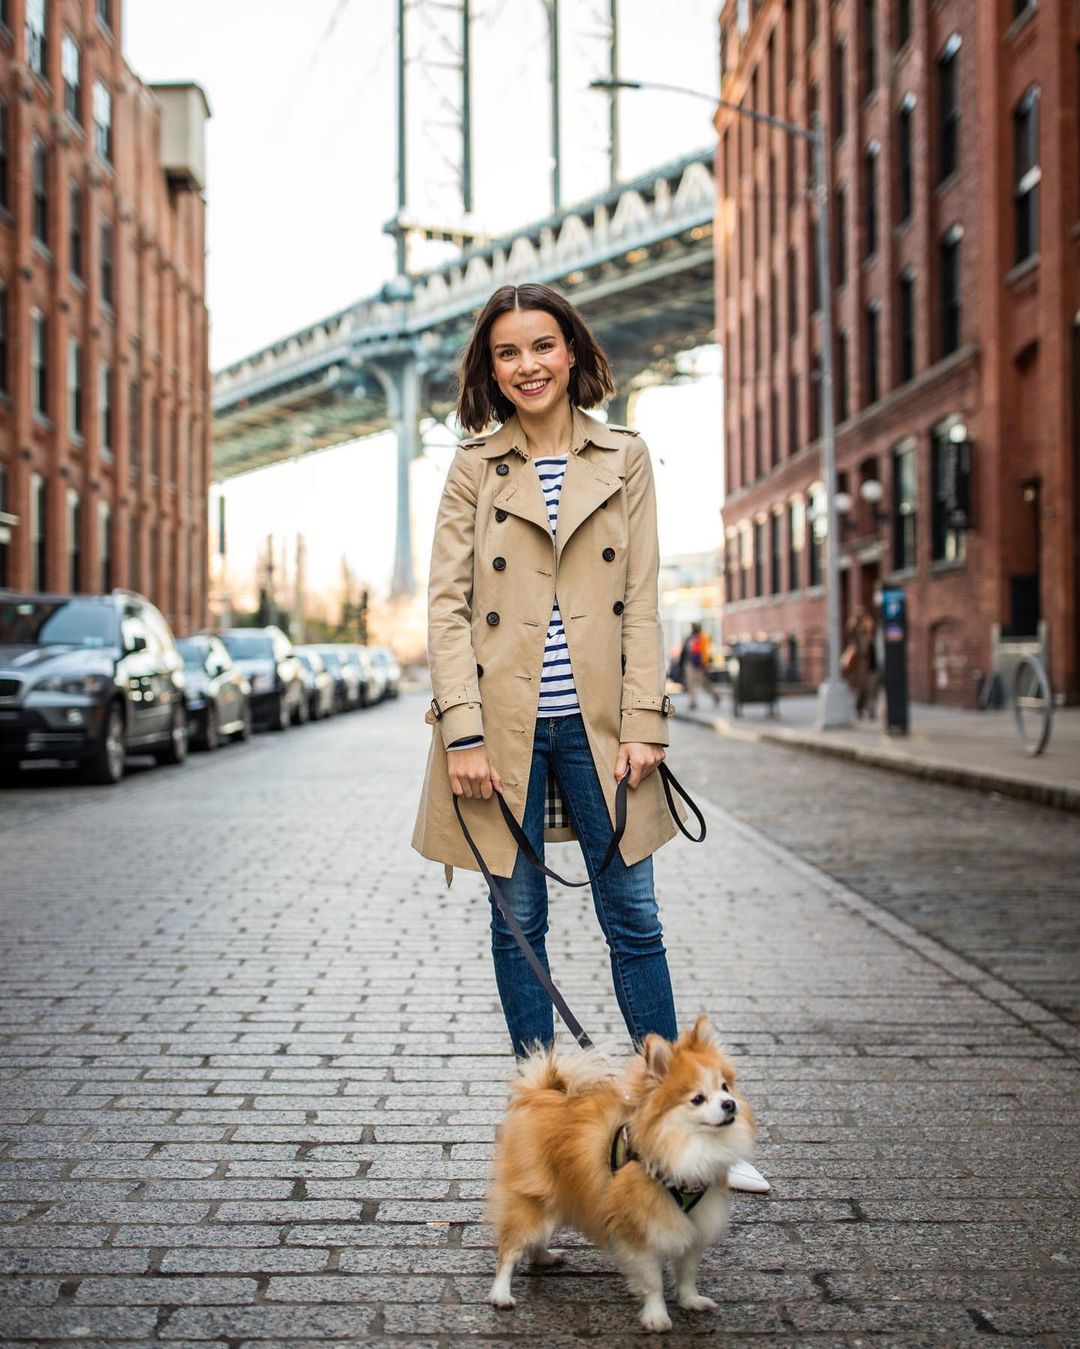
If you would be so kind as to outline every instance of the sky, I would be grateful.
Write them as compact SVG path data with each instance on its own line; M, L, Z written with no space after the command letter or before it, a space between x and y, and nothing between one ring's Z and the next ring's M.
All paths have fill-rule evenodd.
M381 229L397 208L395 0L124 0L124 50L133 69L144 82L194 80L204 87L213 115L207 131L207 276L212 366L217 369L378 289L394 272L393 242ZM393 555L394 443L388 433L225 483L231 570L249 570L260 540L274 531L288 552L297 529L306 537L309 578L318 585L340 575L342 557L378 594L389 586ZM491 233L508 230L550 210L550 94L544 0L473 0L474 219ZM701 551L719 545L721 384L714 374L689 384L647 391L638 398L634 415L656 461L662 551ZM607 185L606 99L586 87L593 74L604 74L607 0L561 0L563 203L586 198ZM418 58L440 58L439 4L409 0L406 23L418 59L410 64L409 200L416 215L441 221L460 217L451 171L456 142L442 96L453 94L452 77ZM717 88L716 0L620 0L620 74L711 91ZM708 104L676 94L638 92L620 96L620 170L625 178L713 143ZM443 432L412 467L414 541L417 572L424 576L437 500L451 451Z

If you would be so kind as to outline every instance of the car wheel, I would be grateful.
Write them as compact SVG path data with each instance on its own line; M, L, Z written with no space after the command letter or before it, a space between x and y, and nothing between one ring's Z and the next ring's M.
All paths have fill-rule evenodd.
M290 722L290 714L284 691L279 698L276 721L273 726L274 731L283 732L289 728Z
M186 709L179 705L174 715L169 740L154 753L158 764L181 765L187 758L189 743Z
M100 737L92 758L82 766L80 774L83 781L100 785L113 785L122 779L125 765L125 725L123 711L119 704L113 703L108 709Z
M202 747L208 751L216 750L221 742L221 737L216 706L211 702L207 708L202 738Z
M249 741L253 733L253 718L249 701L244 708L241 726L235 737L238 741Z

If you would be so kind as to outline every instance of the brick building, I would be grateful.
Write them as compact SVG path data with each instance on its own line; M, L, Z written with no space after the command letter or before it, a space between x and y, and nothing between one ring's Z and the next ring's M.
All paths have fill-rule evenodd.
M203 130L208 111L202 91L191 85L146 87L123 60L121 0L0 0L0 586L64 592L130 587L150 596L181 634L205 622L207 586L207 495L211 447L208 318L204 293Z
M838 488L851 499L840 530L842 612L870 606L882 583L906 586L910 618L909 672L915 698L967 705L975 699L977 672L992 669L992 627L1019 634L1047 625L1052 682L1072 701L1078 698L1078 551L1080 468L1080 6L1069 0L728 0L720 12L722 95L806 126L816 109L828 128ZM717 306L726 359L725 635L772 634L810 682L823 675L824 627L820 394L821 308L814 268L809 145L720 108L718 115Z

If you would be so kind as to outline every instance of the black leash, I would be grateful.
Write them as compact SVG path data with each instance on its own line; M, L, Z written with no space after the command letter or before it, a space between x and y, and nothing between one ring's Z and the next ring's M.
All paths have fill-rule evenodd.
M531 968L564 1022L582 1048L589 1048L593 1043L570 1009L526 937L465 823L458 796L454 794L453 801L459 825L505 921ZM608 868L616 854L626 827L629 768L616 787L616 817L613 835L600 867L581 881L566 880L541 860L507 804L501 792L493 788L508 829L529 862L535 869L566 886L577 888L591 884ZM657 766L669 809L680 832L692 842L702 842L706 834L706 823L700 809L663 762ZM701 832L696 837L688 831L678 816L672 790L679 795L696 818Z

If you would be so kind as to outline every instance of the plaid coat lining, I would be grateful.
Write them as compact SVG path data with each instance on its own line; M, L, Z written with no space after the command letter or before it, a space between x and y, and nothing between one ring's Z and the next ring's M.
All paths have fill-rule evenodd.
M570 830L571 826L569 815L562 797L554 771L549 768L546 785L544 813L544 820L545 832L552 830Z

